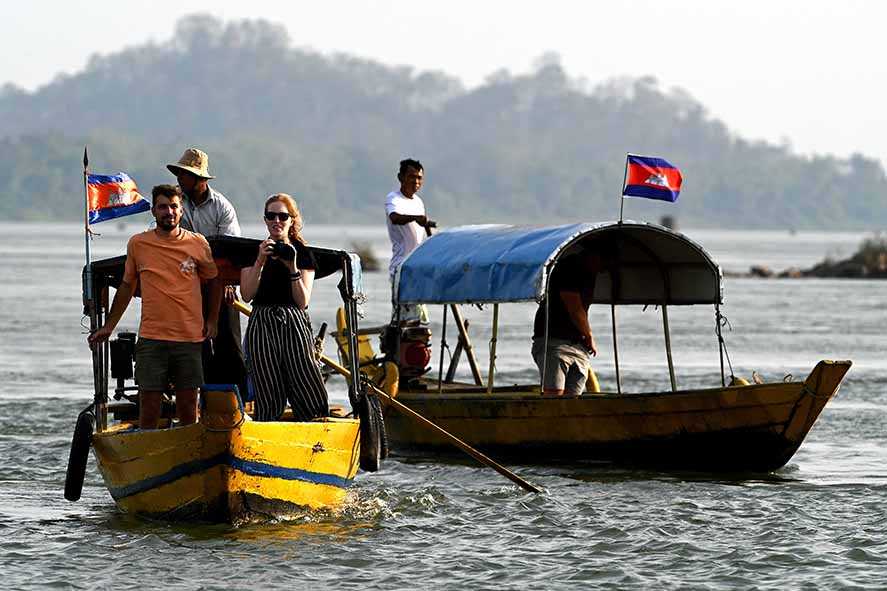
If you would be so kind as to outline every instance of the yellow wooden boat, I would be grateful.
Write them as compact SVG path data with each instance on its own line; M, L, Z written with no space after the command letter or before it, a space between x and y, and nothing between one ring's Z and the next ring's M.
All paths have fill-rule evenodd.
M143 431L138 428L137 397L128 393L138 389L125 383L132 377L132 335L122 334L93 353L95 385L94 402L78 416L69 462L65 494L71 501L79 499L90 446L111 496L121 510L134 514L169 519L190 519L234 523L257 520L287 518L309 510L338 508L345 501L347 490L359 467L376 471L382 456L381 411L378 400L351 386L349 393L356 417L335 416L299 422L287 419L289 411L277 422L253 421L235 386L205 385L201 390L200 420L195 424L182 427L173 424L171 408L167 408L161 429ZM120 284L125 256L89 263L84 271L84 300L93 328L100 326L106 312L108 287ZM356 299L361 292L359 259L345 252L314 248L318 279L340 270L343 276L340 288L349 322L356 327ZM240 268L252 264L260 241L227 237L209 240L224 280L236 284ZM111 377L118 381L113 396L122 402L108 402L109 364Z
M528 461L550 461L583 459L627 462L663 468L684 468L725 471L770 471L784 466L796 451L852 364L848 361L820 361L805 381L653 393L602 393L571 399L541 399L538 386L494 388L492 393L470 385L449 384L440 395L435 385L426 380L399 391L398 400L470 444L497 456L521 457ZM436 453L448 451L445 442L392 412L385 416L389 440L394 451Z
M359 421L355 419L331 418L309 422L254 422L239 406L237 392L203 390L204 406L198 424L154 431L140 431L134 422L120 422L94 435L92 443L99 468L112 498L125 512L171 519L200 519L223 522L261 520L297 514L306 510L338 507L344 500L346 491L358 469Z
M804 381L743 385L724 369L725 345L721 332L723 293L721 269L700 245L669 229L646 223L620 222L549 227L469 226L443 231L422 244L403 262L396 279L396 302L442 305L444 311L441 341L446 342L447 310L456 321L458 346L444 378L443 355L436 376L422 375L428 369L411 367L404 347L423 346L414 342L404 343L405 330L393 330L382 342L385 357L375 355L367 333L361 336L356 357L367 374L401 402L470 444L493 454L535 462L594 460L627 462L661 468L681 468L723 471L770 471L787 464L852 365L850 361L820 361ZM550 275L562 257L581 249L593 248L600 239L616 246L617 258L597 279L592 303L611 306L616 382L614 391L602 392L595 376L590 374L586 395L572 399L542 398L539 383L495 386L496 335L500 302L545 301ZM616 309L623 305L658 305L661 311L671 391L628 393L623 389L618 352ZM679 389L671 353L668 320L668 306L713 304L722 370L710 389ZM450 450L433 432L419 429L396 413L386 412L386 427L392 451L438 456ZM484 383L458 304L492 304L492 336L489 370ZM463 351L471 364L473 384L454 381L455 365ZM348 359L352 344L340 340L341 354Z

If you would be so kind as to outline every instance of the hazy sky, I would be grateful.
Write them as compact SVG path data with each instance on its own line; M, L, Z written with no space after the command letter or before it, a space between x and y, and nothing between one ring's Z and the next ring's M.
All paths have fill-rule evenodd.
M366 2L229 0L56 2L33 0L26 2L4 2L0 32L0 83L11 82L32 90L61 72L72 73L82 68L92 53L109 53L129 45L170 39L176 19L188 13L207 12L225 19L262 18L285 25L295 45L326 53L343 52L384 62L446 71L472 86L482 83L488 74L503 67L517 74L529 70L537 57L546 52L558 52L569 75L586 78L592 84L614 77L654 75L663 87L682 86L737 133L747 138L789 142L798 153L834 153L842 157L858 151L887 163L887 117L882 113L887 100L887 2L862 0L672 1L627 0L604 2L550 0L530 2L448 0L444 2L379 0Z

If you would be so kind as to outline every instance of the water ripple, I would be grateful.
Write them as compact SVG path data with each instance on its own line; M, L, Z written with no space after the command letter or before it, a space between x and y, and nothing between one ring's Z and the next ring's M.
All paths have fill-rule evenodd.
M34 239L15 226L5 226L3 270L10 282L23 264L38 267L18 290L4 292L0 332L17 337L0 341L0 565L5 589L269 589L316 588L357 589L750 589L887 588L887 369L883 283L822 281L808 283L729 280L730 317L735 330L726 335L736 373L749 377L754 369L767 377L803 379L820 357L852 358L855 363L836 399L831 402L787 467L767 475L683 473L623 469L600 463L554 466L511 466L546 491L530 495L472 461L442 464L392 458L378 474L360 473L341 511L309 512L284 521L239 527L142 521L117 511L90 458L81 501L71 504L63 499L64 475L75 416L90 401L91 376L80 326L78 234L72 231L54 256L35 258L15 244ZM620 357L627 391L669 388L656 315L631 309L620 315ZM711 386L719 382L717 349L711 330L711 310L671 310L675 362L681 387ZM499 344L502 384L535 377L525 340L535 308L520 305L503 316ZM466 309L476 347L482 353L489 338L489 310ZM605 387L614 383L608 331L599 331L602 352L594 364ZM313 319L330 321L335 307L325 299L336 287L319 282ZM387 276L366 274L367 289L385 300ZM368 324L385 322L386 305L367 305ZM797 237L779 244L807 257L811 245L798 247ZM591 321L599 326L607 315L593 309ZM54 303L39 309L28 306L42 297ZM341 380L332 384L334 395L345 399ZM123 323L132 326L137 316L129 314ZM52 285L38 278L53 276Z

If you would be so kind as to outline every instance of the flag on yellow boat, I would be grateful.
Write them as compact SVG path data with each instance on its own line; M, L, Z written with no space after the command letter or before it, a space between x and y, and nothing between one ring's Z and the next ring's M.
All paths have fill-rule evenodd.
M150 205L138 191L136 184L126 173L120 172L113 175L103 175L87 174L87 193L89 214L88 219L90 224L96 223L150 210Z

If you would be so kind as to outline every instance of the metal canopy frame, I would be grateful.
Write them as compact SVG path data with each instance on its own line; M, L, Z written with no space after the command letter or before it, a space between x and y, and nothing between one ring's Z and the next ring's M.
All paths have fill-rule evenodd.
M723 275L720 267L702 247L682 234L658 225L627 221L596 224L577 224L548 228L491 225L460 227L438 233L414 250L397 271L394 298L395 303L455 304L462 303L494 303L494 335L498 327L498 304L507 302L546 301L551 275L562 258L591 247L598 241L616 243L617 261L610 272L600 272L591 303L610 304L617 392L622 392L617 339L616 305L661 305L664 337L671 389L676 392L677 387L671 343L668 309L670 305L714 304L718 317L723 298ZM516 289L508 281L509 265L523 265L519 270L522 278L533 277L533 289ZM472 275L480 284L465 282L468 288L461 294L458 289L460 265L465 275ZM527 243L540 245L540 253L531 253L522 260L514 253L527 251ZM495 350L492 346L487 391L492 392ZM722 338L718 329L719 351L724 382ZM477 255L480 249L494 249L486 259ZM414 289L421 282L421 289Z

